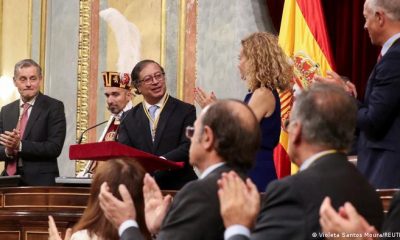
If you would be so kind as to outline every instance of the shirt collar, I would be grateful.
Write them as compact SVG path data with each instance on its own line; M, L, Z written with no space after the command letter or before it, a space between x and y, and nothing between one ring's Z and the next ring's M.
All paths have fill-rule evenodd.
M225 162L219 162L221 163L217 163L210 166L203 171L200 176L199 179L203 179L208 175L214 170L219 167L225 164Z
M129 111L133 106L132 101L131 103L131 99L126 105L122 111L121 111L117 114L113 114L115 118L116 117L121 118L122 114L125 112Z
M162 97L158 103L154 104L150 104L144 100L143 101L147 110L148 109L151 107L149 106L156 105L159 107L159 110L162 106L164 102L167 95L167 93L165 93L163 97Z
M316 160L322 157L323 156L337 152L336 150L332 149L328 150L326 150L315 154L310 157L304 161L302 165L300 167L299 171L302 171L306 169Z
M397 33L391 37L386 41L382 47L381 51L381 55L384 56L389 49L396 40L400 38L400 32L398 33Z
M34 97L34 98L27 102L28 103L29 103L31 107L33 106L36 100L37 96ZM21 98L19 104L20 108L24 107L22 106L24 103L22 99Z

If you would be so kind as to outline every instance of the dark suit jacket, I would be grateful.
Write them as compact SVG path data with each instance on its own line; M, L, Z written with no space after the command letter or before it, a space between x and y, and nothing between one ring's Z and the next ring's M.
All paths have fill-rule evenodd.
M193 181L184 186L176 195L170 208L162 224L160 232L156 239L168 240L172 239L177 240L206 240L223 239L224 227L222 219L220 215L220 207L217 193L218 189L217 182L223 172L227 172L233 169L225 165L218 168L213 171L203 179ZM121 238L123 240L140 239L139 229L131 227L124 232Z
M369 223L380 229L383 219L383 211L381 202L376 192L373 188L367 181L347 159L345 155L339 153L335 153L324 156L317 160L307 169L289 177L271 182L267 188L262 204L261 210L254 230L250 239L262 240L267 239L275 240L276 239L324 239L320 236L313 237L311 233L321 233L321 228L319 222L319 212L320 206L325 196L329 196L332 200L332 204L336 209L347 201L351 202L355 206L359 213L365 217ZM228 240L246 239L245 237L236 235Z
M185 162L185 167L179 170L163 171L155 173L155 178L161 189L180 189L183 185L189 181L196 179L196 176L189 162L188 152L190 144L190 140L185 135L185 130L187 126L193 125L196 118L196 112L194 106L181 101L170 96L161 113L156 131L155 139L154 143L152 142L149 121L143 109L142 102L126 113L126 116L121 124L118 135L118 141L122 143L140 150L160 156L164 156L166 159L179 162Z
M62 150L66 133L66 122L63 103L60 101L39 93L32 108L22 139L22 151L17 154L22 158L23 166L23 172L22 179L24 185L55 185L55 177L59 177L59 172L57 162L57 158L60 154ZM18 121L20 108L19 105L19 99L1 108L0 116L0 132L11 131L15 128ZM6 167L10 159L5 156L4 146L0 146L0 159L5 161Z
M369 180L376 188L400 188L400 85L400 40L399 38L389 49L379 62L374 68L368 80L364 101L359 107L357 119L357 124L360 131L358 150L358 168Z

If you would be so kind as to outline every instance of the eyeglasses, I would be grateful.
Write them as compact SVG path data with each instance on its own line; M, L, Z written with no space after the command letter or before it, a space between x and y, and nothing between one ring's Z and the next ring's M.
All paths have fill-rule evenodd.
M187 126L186 129L185 134L187 138L191 139L193 137L195 130L196 129L192 126Z
M148 75L146 76L141 80L138 81L141 82L147 85L149 85L153 83L153 80L156 80L158 82L164 80L164 73L162 72L158 72L153 75Z

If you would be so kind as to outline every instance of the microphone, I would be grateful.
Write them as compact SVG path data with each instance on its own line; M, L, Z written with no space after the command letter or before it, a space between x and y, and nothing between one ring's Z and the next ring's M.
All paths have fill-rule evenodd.
M77 143L77 144L81 144L81 143L83 139L84 134L90 130L99 126L103 124L108 122L108 120L104 121L88 128L81 133L79 140Z

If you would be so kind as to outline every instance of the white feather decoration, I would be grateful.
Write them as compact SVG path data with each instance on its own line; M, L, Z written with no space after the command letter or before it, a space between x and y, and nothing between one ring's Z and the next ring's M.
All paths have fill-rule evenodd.
M140 33L137 27L131 22L123 15L117 10L113 8L109 8L104 10L100 11L100 17L108 23L112 30L115 35L116 40L119 53L119 56L117 64L117 71L121 73L128 73L130 74L134 66L139 62L141 57L140 54L141 40Z

